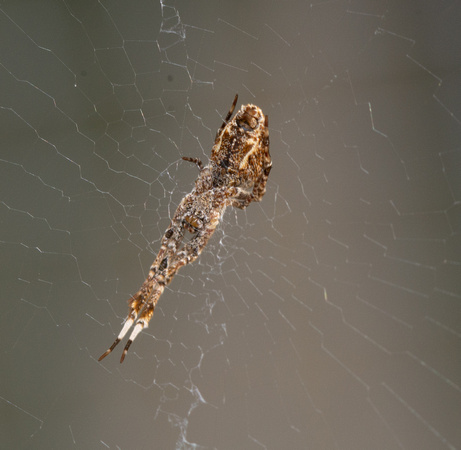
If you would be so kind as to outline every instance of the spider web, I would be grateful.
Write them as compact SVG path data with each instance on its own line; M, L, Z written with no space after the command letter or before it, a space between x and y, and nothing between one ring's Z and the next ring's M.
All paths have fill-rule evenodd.
M58 0L35 2L3 1L0 7L0 69L1 179L0 219L3 374L0 389L2 416L1 448L56 448L357 449L453 449L461 447L461 289L460 8L458 2L263 2L85 1ZM197 167L180 159L184 155L208 160L215 134L236 93L240 103L256 103L270 118L272 169L265 198L244 211L230 210L197 262L180 270L161 298L150 325L133 344L123 365L119 365L120 348L99 364L96 359L114 339L128 310L126 301L142 284L170 218L197 176Z

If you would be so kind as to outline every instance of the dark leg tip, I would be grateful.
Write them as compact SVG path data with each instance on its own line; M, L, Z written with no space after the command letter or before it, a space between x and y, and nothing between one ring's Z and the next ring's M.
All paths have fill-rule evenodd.
M98 361L100 361L106 357L106 356L110 354L115 347L120 341L121 340L117 338L109 349L99 357Z

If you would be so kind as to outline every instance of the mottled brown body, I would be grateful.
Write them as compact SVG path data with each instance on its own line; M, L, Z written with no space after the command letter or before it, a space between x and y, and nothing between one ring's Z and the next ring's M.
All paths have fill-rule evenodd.
M192 192L185 196L178 207L171 222L162 239L160 250L149 271L149 275L139 290L129 301L130 310L123 328L115 342L99 359L100 361L111 352L135 322L135 326L121 357L122 362L132 342L143 328L148 326L156 305L164 289L181 267L194 261L200 254L219 223L228 205L243 209L253 201L261 201L266 189L266 184L272 165L269 149L269 140L268 119L257 106L250 104L242 107L230 122L238 97L237 94L231 108L217 133L209 164L205 168L199 159L183 157L183 159L196 163L200 171ZM186 233L190 233L190 239L183 243Z

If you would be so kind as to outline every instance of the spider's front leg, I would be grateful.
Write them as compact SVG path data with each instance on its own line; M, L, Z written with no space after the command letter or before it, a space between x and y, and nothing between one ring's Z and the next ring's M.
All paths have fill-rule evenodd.
M149 275L137 293L130 298L129 303L130 310L123 326L117 338L106 352L102 354L98 360L100 361L112 352L113 350L124 337L135 322L135 325L123 352L120 362L122 363L131 344L139 333L147 326L154 312L155 307L167 283L165 276L167 272L168 260L172 259L172 255L176 253L184 234L184 230L176 215L163 237L160 250L149 271ZM178 210L187 201L183 200Z
M148 324L153 315L155 307L165 287L165 282L158 281L149 277L143 284L141 288L129 301L130 310L123 327L115 341L108 350L99 357L98 361L100 361L112 352L113 350L124 337L130 329L136 320L136 323L122 354L120 361L122 363L132 343L137 336Z

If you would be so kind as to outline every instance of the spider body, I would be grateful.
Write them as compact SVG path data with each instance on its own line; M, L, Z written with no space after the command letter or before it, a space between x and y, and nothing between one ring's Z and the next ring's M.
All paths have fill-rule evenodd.
M200 254L219 223L228 205L243 209L253 201L261 201L266 189L266 184L272 165L269 149L269 140L268 119L257 106L251 105L242 106L235 116L230 120L238 98L237 94L233 103L222 125L217 133L209 163L205 168L199 159L186 157L182 159L195 163L200 171L193 190L183 198L176 211L171 222L162 239L159 252L149 271L148 276L139 290L129 301L130 310L123 327L117 338L109 349L100 357L99 361L109 354L126 334L134 323L136 323L123 352L120 362L123 361L130 345L143 328L147 327L158 301L166 286L181 267L194 261ZM191 236L187 242L182 242L188 232Z

